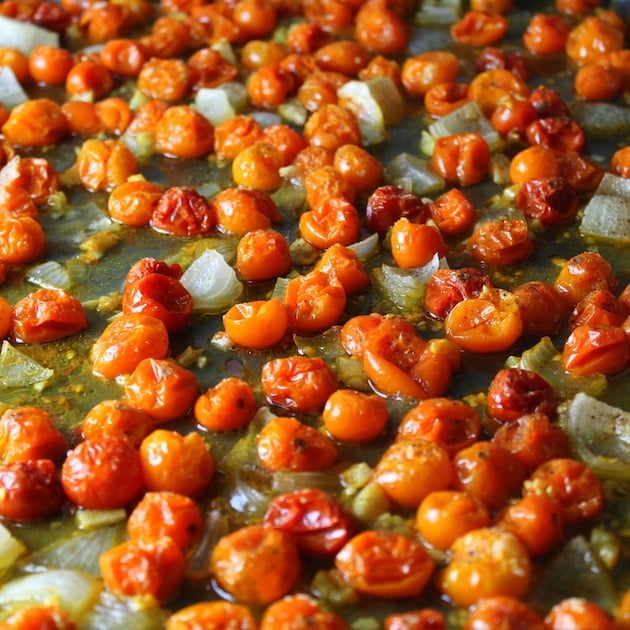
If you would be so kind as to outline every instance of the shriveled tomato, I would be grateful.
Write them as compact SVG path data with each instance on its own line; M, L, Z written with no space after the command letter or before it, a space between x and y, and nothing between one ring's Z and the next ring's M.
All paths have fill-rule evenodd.
M411 191L392 185L386 185L377 188L368 198L366 209L366 218L368 227L383 237L391 226L399 219L403 217L415 222L422 223L427 219L427 206L420 197Z
M263 525L291 533L300 551L313 556L330 556L336 554L349 539L354 529L352 520L334 496L323 490L317 489L305 489L280 495L272 499L263 518Z
M58 511L61 507L64 499L64 495L55 463L47 459L35 459L24 461L20 461L0 464L0 515L4 518L17 521L31 521L50 516Z
M39 343L51 341L72 335L88 327L88 320L82 304L76 297L61 289L40 289L28 295L20 300L14 305L11 336L17 341L24 343Z
M455 305L466 298L478 297L484 287L492 288L494 284L488 275L473 266L457 269L440 269L435 272L428 281L425 289L424 300L425 308L430 315L439 319L445 318Z
M394 598L415 597L421 593L433 572L434 562L423 547L410 538L398 533L387 531L366 530L352 538L338 553L335 559L335 565L347 583L361 593L370 596Z
M205 197L192 188L175 186L170 188L163 193L153 211L150 220L151 227L157 231L182 237L196 236L209 233L214 229L216 222L216 216L212 207Z

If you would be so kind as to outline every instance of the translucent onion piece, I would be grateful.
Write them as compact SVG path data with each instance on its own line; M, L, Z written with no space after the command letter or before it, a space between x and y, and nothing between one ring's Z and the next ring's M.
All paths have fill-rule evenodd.
M77 532L67 537L62 537L49 545L33 553L25 559L26 566L29 571L38 571L46 568L65 569L85 572L96 576L100 575L98 557L105 551L122 542L125 537L125 523L115 525L87 531Z
M387 165L385 171L385 178L387 182L413 192L420 196L431 196L444 190L445 188L445 180L432 169L429 161L408 153L401 153L390 161Z
M476 102L470 101L448 114L438 119L428 127L428 133L434 138L438 138L459 133L479 133L486 141L492 153L502 148L504 144L500 135L494 128L489 121L483 114Z
M28 96L21 86L12 69L8 66L0 67L0 102L9 110L18 105L28 100Z
M393 81L387 77L379 77L365 81L352 80L345 83L338 90L339 104L353 112L357 118L361 131L363 143L367 146L377 144L386 140L388 135L385 127L401 122L404 112L404 103L401 93Z
M630 412L610 405L580 391L568 404L566 412L561 415L561 423L568 434L578 456L600 476L612 478L630 479Z
M188 559L186 569L186 577L194 579L203 579L208 573L211 553L218 540L223 536L229 532L229 517L218 509L214 509L209 511L205 518L205 523L202 535L198 541Z
M92 609L81 619L80 628L92 628L100 630L156 630L164 627L168 612L156 606L154 601L150 598L132 597L121 597L103 590L98 601Z
M615 241L621 243L630 243L630 180L606 172L595 193L586 206L580 226L580 231L584 234L593 238Z
M10 388L11 387L27 387L45 381L53 376L54 372L52 369L46 368L19 351L7 341L3 340L0 352L0 387Z
M578 101L571 105L571 112L588 137L613 140L630 132L630 110L626 107L611 103L584 101Z
M101 580L93 575L79 571L59 569L24 576L10 581L0 588L0 607L23 605L43 604L54 601L76 621L95 604L102 589Z
M200 88L196 93L194 102L197 110L201 114L215 125L225 120L232 119L235 115L235 111L230 101L228 93L224 90L220 88Z
M193 297L193 307L195 311L200 311L216 313L226 310L236 302L242 293L243 285L238 279L234 270L226 261L220 253L214 250L208 249L201 254L188 268L181 277L181 282Z
M596 374L591 376L581 377L567 373L562 366L559 353L549 337L543 337L536 345L526 351L519 357L510 357L506 363L511 367L518 367L536 372L546 380L553 388L560 400L569 400L580 391L585 392L592 396L601 396L607 388L608 382L606 376L602 374Z
M323 358L327 361L334 361L339 355L345 353L341 345L339 328L334 326L315 336L309 337L294 335L293 339L299 354L311 357L319 357Z
M377 254L379 250L379 238L377 233L374 233L362 240L351 244L349 247L355 251L358 258L362 261L367 260Z
M13 565L20 556L27 552L27 548L21 541L17 539L7 527L0 523L0 574L2 574Z
M4 16L0 16L0 47L16 48L28 56L35 47L41 45L47 45L59 47L60 41L58 33L40 27L33 24L13 19Z
M419 24L434 25L448 25L453 23L459 19L463 9L461 0L424 0L420 4L420 10L416 13L414 21Z
M47 261L29 269L26 275L26 279L30 282L44 288L52 288L68 290L71 288L71 282L70 275L64 266L60 263L56 261Z

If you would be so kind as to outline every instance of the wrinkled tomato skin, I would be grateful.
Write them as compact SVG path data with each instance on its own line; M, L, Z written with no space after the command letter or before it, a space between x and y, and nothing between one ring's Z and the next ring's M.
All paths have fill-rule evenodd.
M192 296L181 283L178 279L159 273L150 273L135 281L127 284L123 293L122 306L123 313L141 313L158 318L163 322L168 332L180 330L189 324L193 307Z
M532 104L540 119L561 117L566 118L570 117L570 111L566 103L559 92L550 87L541 85L532 90L529 96L529 100Z
M494 284L489 276L476 268L471 267L456 269L441 269L434 273L426 285L424 300L425 300L425 308L430 315L438 319L444 319L456 304L464 299L479 296L484 286L492 288Z
M125 285L129 284L151 273L162 274L177 279L181 278L183 271L182 267L176 263L170 264L164 261L157 260L156 258L145 257L134 263L125 276Z
M478 73L494 69L503 69L508 70L519 79L525 81L531 76L531 71L527 59L521 54L517 52L511 53L506 52L497 47L489 46L483 49L479 54L475 62L475 66Z
M555 392L549 383L535 372L520 368L505 368L497 373L491 382L488 390L487 407L491 416L500 422L511 422L517 420L520 416L533 413L542 413L551 418L555 416L558 402Z
M75 297L60 289L41 289L24 297L15 304L13 312L12 337L17 341L24 343L39 343L52 341L75 334L88 326L87 316L80 301Z
M207 199L192 188L172 187L163 193L152 215L150 222L151 227L156 231L183 237L191 237L210 233L214 230L216 222L215 213Z
M413 222L423 223L428 216L428 206L414 193L393 185L387 185L377 188L368 199L366 209L366 217L368 228L383 237L397 220L404 217Z
M580 153L584 147L585 141L585 134L577 122L570 118L556 116L554 117L542 118L530 124L526 129L526 136L530 145L538 145L548 147L560 154L572 152Z
M55 464L51 460L44 459L0 464L0 516L7 519L18 521L31 521L51 515L58 511L63 504L64 496L60 480L57 473Z
M263 518L263 526L282 530L292 535L300 551L308 555L318 557L335 555L349 539L353 533L354 528L350 518L345 512L335 497L323 490L312 488L307 488L298 491L277 496L271 502Z
M516 200L517 207L522 210L527 217L534 219L538 219L543 226L548 227L570 223L576 216L579 206L579 200L577 194L565 179L561 177L542 179L533 179L521 184Z

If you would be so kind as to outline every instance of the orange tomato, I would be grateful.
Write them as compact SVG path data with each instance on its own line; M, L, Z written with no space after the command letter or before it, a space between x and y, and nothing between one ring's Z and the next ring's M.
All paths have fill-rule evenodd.
M130 540L140 543L144 541L157 540L165 536L171 538L182 551L186 551L192 545L203 530L204 521L200 510L194 501L187 496L172 492L163 491L145 493L141 500L135 505L128 518L126 528Z
M459 61L453 53L445 51L426 51L405 59L401 68L401 80L405 90L411 97L424 97L428 90L436 85L454 81L459 71Z
M109 139L101 140L94 138L89 138L82 144L77 156L76 167L81 184L90 192L102 190L110 191L119 185L127 181L129 177L138 173L138 166L135 156L127 146L120 140Z
M516 218L512 219L499 219L482 222L473 232L467 242L467 247L474 259L480 262L492 265L514 265L527 259L534 252L534 245L529 234L529 226L524 219Z
M14 146L29 147L42 147L56 143L64 137L67 131L67 123L59 104L47 98L29 100L15 106L11 111L9 117L2 126L2 132L6 140Z
M462 106L469 101L468 88L468 83L458 83L454 81L448 81L431 86L426 92L424 96L424 104L428 114L435 117L441 117L446 115Z
M566 370L576 375L585 376L601 373L606 374L617 374L626 368L630 360L630 344L622 326L600 326L589 324L581 324L572 330L564 345L561 356L562 364Z
M460 348L469 352L486 353L503 351L514 345L521 335L523 330L523 323L518 304L513 294L501 289L484 288L478 297L464 299L453 307L444 320L445 332L447 338L457 344Z
M525 97L529 96L529 89L526 82L518 77L512 72L503 68L492 68L479 73L472 79L469 85L469 97L476 102L486 116L491 117L493 112L503 99L512 96L521 96Z
M280 150L272 144L261 140L242 149L234 158L232 162L232 177L236 185L255 188L265 192L272 192L281 186L283 179L280 170L283 165L283 156Z
M30 460L45 459L60 461L69 447L64 435L54 427L51 416L45 409L32 406L7 408L0 417L0 462L5 463Z
M134 446L139 447L142 441L153 429L153 420L145 413L121 400L105 399L96 404L86 413L81 424L81 434L84 440L98 439L104 436L112 436L129 440Z
M571 25L562 16L536 13L531 18L523 35L523 44L529 53L543 55L564 53L567 42L568 36L571 30Z
M47 45L38 45L33 48L28 58L28 68L30 76L36 83L50 85L63 85L70 70L73 64L72 54L69 50L59 47Z
M288 470L299 472L327 470L338 458L338 450L331 440L323 433L306 424L302 423L295 418L275 416L265 425L257 436L256 447L260 464L266 469L271 471Z
M430 217L435 223L442 234L446 237L461 235L468 231L473 225L476 218L476 212L473 202L468 198L464 192L456 188L451 188L434 199L429 202L428 207Z
M93 373L106 378L114 378L123 374L130 374L142 360L148 358L163 359L167 356L169 349L169 338L167 329L161 320L153 316L141 313L121 313L121 315L109 324L95 341L90 351Z
M61 480L64 492L73 503L83 508L100 510L124 507L139 497L145 487L138 450L127 439L111 436L103 436L99 438L83 441L68 453L61 469Z
M148 489L156 492L167 491L193 497L204 491L212 481L215 471L215 462L205 443L199 433L191 432L183 436L173 430L157 429L147 436L140 445L140 458L142 475Z
M505 36L508 26L508 19L499 14L483 11L469 10L464 16L450 27L450 34L454 41L461 44L472 46L486 46L498 42Z
M324 330L337 322L345 309L347 298L346 293L340 281L334 276L329 275L321 271L312 271L304 275L293 278L288 282L285 291L284 302L288 313L290 329L298 334L311 334Z
M105 584L109 590L124 596L153 596L159 604L164 604L175 595L183 580L186 562L185 555L170 537L166 536L158 539L138 541L127 541L113 547L102 553L99 558L99 568Z
M294 630L314 630L318 629L325 630L347 630L348 626L342 618L333 612L324 608L316 600L305 594L298 594L294 595L288 595L270 604L264 611L257 630L276 630L290 627Z
M186 606L171 614L166 620L165 630L190 630L194 628L225 628L233 626L235 630L257 630L258 626L256 619L248 607L242 604L220 600L221 601L205 601Z
M446 489L452 480L453 472L448 452L439 444L430 440L421 438L398 440L387 448L379 459L374 468L373 480L381 487L389 499L397 505L413 508L417 508L425 497L432 492Z
M386 426L388 418L388 411L385 401L380 397L349 389L339 389L331 394L326 403L322 412L322 419L325 429L336 439L343 442L369 442L382 434Z
M515 184L520 184L533 179L539 179L547 177L557 177L560 172L559 162L556 154L551 148L539 145L533 145L522 150L513 157L510 164L510 175L511 181Z
M463 607L471 607L483 598L503 595L522 598L530 588L532 570L530 557L525 547L514 534L495 527L482 527L471 531L456 539L451 548L451 553L447 566L437 574L437 587L453 604Z
M397 265L402 268L412 268L426 266L436 255L441 258L445 258L448 253L448 248L438 228L434 225L414 223L403 217L396 221L392 227L390 237L392 255Z
M137 87L146 97L154 99L161 99L171 103L182 101L188 93L192 80L192 76L190 68L183 60L175 58L171 59L152 57L142 65L137 77Z
M482 181L487 175L490 164L490 150L484 138L479 133L460 133L438 138L435 143L432 155L431 162L433 169L450 183L455 183L465 187Z
M133 227L142 227L148 225L162 194L162 188L158 185L143 179L137 179L124 182L115 187L109 195L107 208L110 216L114 221Z
M324 250L335 244L349 245L357 241L360 229L359 213L354 205L344 198L329 198L301 215L299 221L299 228L302 238L315 247Z
M256 410L255 393L247 381L234 377L226 377L210 388L197 399L194 408L194 415L197 422L205 428L214 431L228 431L238 429L246 425L253 417Z
M241 237L237 246L235 267L242 279L249 281L261 281L273 279L286 273L292 267L292 260L288 242L283 235L272 229L263 228L250 231Z
M366 530L352 538L338 553L335 559L335 566L341 574L344 581L361 594L375 597L398 598L417 597L423 590L430 578L434 568L434 562L423 547L408 537L389 531Z
M358 292L368 286L370 282L370 277L363 264L359 258L355 250L338 243L336 243L324 251L322 255L314 267L314 271L320 271L337 278L341 284L346 294L350 294Z
M252 605L266 605L288 594L296 583L300 573L301 565L298 551L295 543L290 535L278 530L257 525L251 525L236 530L220 538L211 553L211 571L219 586L240 601Z
M554 282L555 288L570 305L574 306L579 302L591 291L597 289L607 289L612 292L616 291L617 281L612 266L602 255L596 252L585 251L570 258L563 264Z
M40 289L19 300L13 307L13 313L11 335L15 340L24 343L40 343L57 340L74 334L88 327L88 320L82 304L76 297L61 289Z
M470 612L464 626L464 630L472 630L479 626L484 627L494 625L498 627L506 624L530 630L547 630L543 620L533 608L516 597L500 595L498 596L484 597L478 601Z
M141 360L136 366L130 375L124 386L125 398L129 404L142 410L150 416L157 422L171 420L184 415L191 409L199 394L199 386L195 374L169 359L157 359L148 357Z
M547 614L544 619L544 623L545 629L552 630L560 630L569 627L578 628L583 627L592 630L613 630L616 626L610 614L599 605L584 598L578 597L568 597L555 604Z
M221 232L243 236L250 232L269 229L273 223L279 223L282 217L276 204L268 193L254 188L248 188L240 186L226 188L220 191L212 198L211 205L216 215L217 227Z
M309 116L304 126L303 135L310 145L322 147L335 151L342 146L349 144L362 145L362 137L360 127L356 116L349 110L335 103L323 105Z
M162 115L155 123L155 148L158 153L170 157L192 159L201 157L212 151L214 147L214 127L210 121L197 111L186 105L173 105L164 111Z
M422 538L435 548L446 551L461 536L473 530L489 526L491 522L491 513L481 500L464 491L447 489L430 492L422 501L416 510L415 525Z
M280 343L287 333L289 321L287 310L282 302L277 298L272 298L268 300L259 300L239 303L231 307L223 316L223 325L228 336L233 343L244 348L259 349L271 348Z

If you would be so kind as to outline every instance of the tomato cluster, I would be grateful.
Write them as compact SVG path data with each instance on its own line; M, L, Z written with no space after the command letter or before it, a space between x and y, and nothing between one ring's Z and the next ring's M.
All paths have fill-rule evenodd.
M589 154L589 140L571 101L611 101L622 108L630 92L628 23L595 0L557 0L550 12L529 11L524 34L507 46L514 9L511 0L474 0L441 31L450 43L444 50L418 50L411 24L423 8L413 0L159 0L119 0L112 2L6 0L0 15L61 34L65 46L0 47L0 64L32 98L0 110L0 285L0 338L27 354L40 348L90 347L78 360L82 379L119 395L95 401L72 427L49 411L51 395L6 407L0 417L0 516L13 532L90 511L125 514L125 540L98 554L99 575L107 592L167 610L167 629L202 627L347 629L364 602L390 600L377 621L385 630L445 628L449 609L460 610L463 628L611 628L630 624L630 594L621 591L608 609L578 593L544 609L528 600L535 580L563 543L595 526L607 528L607 483L578 457L559 417L571 394L538 366L505 361L543 339L557 345L553 369L576 390L593 378L624 379L630 364L630 288L624 263L576 233L580 212L606 173L630 178L630 147L616 145L607 161ZM58 237L46 228L72 209L72 195L98 200L110 232L78 246L95 279L118 247L127 249L117 294L80 301L71 280L30 291L28 271L57 256ZM239 292L213 310L198 306L203 277L184 276L199 252L215 248L230 262ZM449 129L412 148L426 151L417 172L398 178L389 164L389 134L419 118L429 131L437 121ZM49 599L2 615L2 628L74 627L65 610ZM493 369L485 384L460 396L461 383L489 364ZM554 85L546 61L570 78L570 95ZM537 259L555 238L564 247L550 266ZM185 173L196 168L222 177L193 186ZM69 408L83 387L75 381L55 400ZM457 114L481 124L456 131L449 126ZM70 166L56 158L59 147L75 148ZM436 186L419 190L415 177L429 176ZM163 243L181 246L176 256L161 255ZM212 335L200 342L197 334L211 319ZM154 175L171 167L181 181ZM133 249L137 241L151 243L151 253ZM212 531L209 517L219 513L222 526Z

